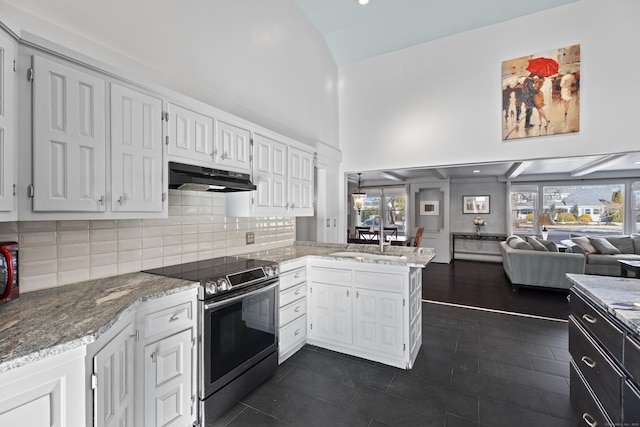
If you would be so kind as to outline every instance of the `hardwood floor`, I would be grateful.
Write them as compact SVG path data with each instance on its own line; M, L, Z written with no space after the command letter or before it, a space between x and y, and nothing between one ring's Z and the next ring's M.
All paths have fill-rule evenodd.
M423 272L423 300L443 302L490 309L566 320L568 316L568 303L567 299L568 291L561 291L549 289L520 288L517 292L513 290L508 278L505 274L501 263L457 260L450 264L430 263Z

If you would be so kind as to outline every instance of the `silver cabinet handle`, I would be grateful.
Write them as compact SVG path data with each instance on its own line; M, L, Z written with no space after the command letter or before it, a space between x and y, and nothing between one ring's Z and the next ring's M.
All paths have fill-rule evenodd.
M294 336L298 336L300 332L300 329L298 329L294 332Z
M582 416L583 420L591 427L595 427L597 426L597 422L594 417L590 415L591 414L585 412Z
M346 292L346 296L349 297L350 293L348 289Z
M298 313L300 310L300 306L297 306L294 310L295 313Z
M590 315L586 314L585 313L582 317L583 319L589 323L594 324L597 322L597 319L594 317Z
M168 320L171 322L178 320L179 320L179 314L175 313L177 314L175 314Z
M105 205L105 199L104 195L102 195L99 200L100 205L103 206Z
M297 289L294 293L295 295L299 295L301 290L302 289Z
M583 363L589 367L589 368L593 368L596 366L596 362L592 359L587 356L583 356L581 359Z
M152 362L152 363L156 363L157 357L156 352L154 352L150 355Z
M294 278L296 278L296 279L300 277L300 273L298 271L296 274L295 272Z

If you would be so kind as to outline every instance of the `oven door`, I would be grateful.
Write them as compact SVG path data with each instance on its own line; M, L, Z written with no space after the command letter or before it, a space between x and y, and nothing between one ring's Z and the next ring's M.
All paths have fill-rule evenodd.
M219 300L200 301L200 324L201 340L199 364L200 372L200 399L204 399L217 391L262 360L278 350L277 321L278 278L274 278L241 290L239 294L226 295Z

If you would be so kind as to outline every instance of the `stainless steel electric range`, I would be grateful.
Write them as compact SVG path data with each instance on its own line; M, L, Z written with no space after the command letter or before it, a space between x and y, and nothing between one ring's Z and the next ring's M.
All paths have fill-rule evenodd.
M278 263L240 257L221 257L145 271L150 273L200 282L198 310L198 337L199 417L201 426L208 425L273 374L277 368L278 357L277 306L279 272Z

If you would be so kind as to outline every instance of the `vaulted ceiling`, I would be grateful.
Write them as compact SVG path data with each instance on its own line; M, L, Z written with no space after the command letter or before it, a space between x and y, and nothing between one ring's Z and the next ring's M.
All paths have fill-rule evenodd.
M538 0L534 1L512 0L372 0L364 6L358 4L358 0L295 0L314 26L323 34L338 66L344 65L389 52L516 18L571 3L578 0Z

